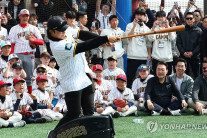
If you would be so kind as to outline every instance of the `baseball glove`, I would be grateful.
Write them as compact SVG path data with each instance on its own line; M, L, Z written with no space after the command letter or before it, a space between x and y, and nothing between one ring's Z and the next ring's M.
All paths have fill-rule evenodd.
M38 46L32 42L30 42L30 46L33 50L34 49ZM33 39L36 39L35 35L31 33L30 34Z
M27 109L23 109L23 110L19 112L20 114L24 115L24 116L29 118L30 117L32 116L32 112L28 111Z
M116 99L114 101L114 105L116 105L118 107L122 108L126 106L126 102L121 98Z

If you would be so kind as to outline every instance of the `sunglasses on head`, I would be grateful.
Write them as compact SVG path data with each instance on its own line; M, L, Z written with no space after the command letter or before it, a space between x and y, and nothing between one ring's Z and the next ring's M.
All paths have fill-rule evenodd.
M148 69L148 67L144 65L142 65L138 67L138 70L145 69L149 70Z
M37 73L45 73L45 70L38 70Z
M193 18L192 17L188 18L187 16L186 20L193 20Z

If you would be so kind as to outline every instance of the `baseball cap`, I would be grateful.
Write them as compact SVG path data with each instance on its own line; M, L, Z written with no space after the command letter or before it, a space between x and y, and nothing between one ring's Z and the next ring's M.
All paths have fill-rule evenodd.
M0 87L7 85L7 86L11 86L12 84L11 83L7 83L1 80L0 81Z
M117 57L114 55L109 57L108 56L107 60L116 60L117 62Z
M48 81L47 77L45 75L41 75L36 78L36 82L39 82L40 80L44 80Z
M10 54L8 58L8 60L14 59L15 58L19 59L19 57L15 54Z
M93 66L93 72L96 72L94 71L99 70L103 71L103 69L102 65L98 64L97 64Z
M39 64L36 69L41 68L42 68L46 70L46 66L43 64Z
M149 69L147 65L141 65L138 67L138 71L142 69L150 70Z
M12 69L22 69L23 67L21 63L17 62L16 62L12 65Z
M62 32L66 30L69 26L68 27L67 22L62 19L62 17L58 16L54 16L48 20L48 25L47 23L48 30L56 30Z
M25 82L25 80L23 78L19 77L18 78L14 78L13 83L14 85L19 82Z
M125 75L123 74L121 74L117 76L116 80L120 80L127 81L127 79Z
M19 16L26 15L30 15L29 10L25 9L22 9L19 14Z
M10 46L11 48L11 43L8 41L1 41L1 48L3 48L5 46Z

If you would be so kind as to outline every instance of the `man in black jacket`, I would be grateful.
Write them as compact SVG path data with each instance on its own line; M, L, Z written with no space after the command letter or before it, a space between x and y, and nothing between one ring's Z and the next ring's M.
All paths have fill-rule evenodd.
M158 62L156 69L156 77L152 77L152 78L148 80L147 85L145 92L145 108L153 114L151 115L181 115L179 109L182 109L183 107L187 107L187 103L186 103L182 94L178 89L173 79L168 76L166 76L168 71L168 67L166 63L164 62ZM172 102L172 97L173 95L177 97L179 99Z
M190 75L189 74L189 65L191 65L192 71L195 79L196 78L197 78L199 74L199 62L200 46L202 30L197 26L194 23L195 19L194 18L194 14L190 12L188 12L185 17L186 21L185 30L183 31L178 32L177 39L176 43L180 53L181 58L183 58L187 61L188 65L187 67L186 74Z

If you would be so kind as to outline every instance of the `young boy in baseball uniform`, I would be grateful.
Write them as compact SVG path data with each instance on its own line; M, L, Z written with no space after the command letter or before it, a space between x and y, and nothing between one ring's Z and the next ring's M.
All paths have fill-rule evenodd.
M49 93L50 97L50 101L52 102L53 98L53 96L55 89L54 85L51 79L48 79L48 82L45 89L47 89L45 90ZM41 64L37 66L36 71L37 77L43 75L47 76L47 70L45 65ZM32 84L33 90L37 89L38 87L36 80L34 80Z
M127 79L125 75L123 74L119 74L116 79L117 87L115 88L109 93L108 97L109 105L114 109L112 110L107 110L107 109L101 114L107 114L112 113L113 115L116 111L117 116L116 117L123 116L127 116L136 112L137 111L137 107L134 104L134 97L133 93L130 89L126 87L127 81ZM120 107L118 106L114 103L115 99L119 99L119 98L123 99L125 101L126 105L124 107ZM114 116L115 118L115 114Z
M37 109L37 100L35 96L26 92L25 93L25 89L26 83L25 85L25 80L19 77L20 78L14 78L13 84L14 90L12 94L10 96L14 105L14 111L17 111L22 113L22 120L26 121L27 125L29 123L42 123L46 122L46 119L41 117L43 113L44 112L38 111L40 112L36 111ZM26 115L26 112L24 111L30 112L28 111L32 111L30 115Z
M106 68L103 72L103 78L106 80L110 81L115 88L116 86L116 77L120 74L124 74L125 76L125 73L122 69L117 67L118 61L117 57L115 56L111 56L107 58L108 62L108 68Z
M60 120L63 116L59 111L58 107L53 107L52 103L51 102L49 94L46 90L46 88L48 81L47 77L43 75L41 75L37 77L36 80L38 87L36 90L33 90L32 94L36 96L38 105L37 104L38 110L36 111L42 111L43 113L43 117L47 117L46 116L51 118L51 122L53 120Z
M103 98L106 102L108 98L108 94L110 93L110 91L114 89L114 86L107 80L103 79L103 67L101 65L97 64L98 65L94 65L93 70L94 71L96 75L96 79L98 80L95 88L98 89L103 96Z
M71 37L70 33L66 34L66 30L68 27L67 22L62 19L62 18L58 16L54 16L48 20L48 28L47 33L50 40L50 46L53 54L57 62L60 67L60 71L61 77L60 82L63 90L65 94L65 99L68 110L68 113L64 117L58 124L56 128L67 122L79 117L81 108L82 107L84 115L93 115L94 101L94 88L92 84L91 78L89 74L89 68L85 57L84 52L90 50L99 46L105 43L118 41L120 38L113 36L99 36L93 33L81 30L74 33L76 38L85 41L81 43L76 43L73 37ZM53 133L53 131L50 132Z
M56 109L59 109L59 112L64 113L68 112L67 111L67 106L65 100L65 96L61 86L58 82L57 85L58 86L56 86L53 98L52 104L56 107L59 107Z
M48 79L49 79L53 82L55 82L55 78L56 79L54 75L54 71L50 66L49 68L49 64L51 56L48 52L43 52L40 56L40 60L43 65L45 65L47 71L47 75ZM36 68L33 73L33 75L36 79L37 76L36 71Z
M108 106L107 100L106 102L103 98L103 96L100 91L96 88L95 90L94 99L94 115L99 115L100 114L105 110L106 106ZM96 87L97 83L98 80L95 78L93 78L93 82L95 87Z
M23 65L23 69L24 69L27 75L27 76L25 79L27 84L28 92L31 93L32 91L32 79L34 67L34 62L35 56L34 58L34 53L36 50L36 48L31 46L34 44L37 45L43 45L44 43L44 42L38 28L28 23L30 15L29 11L26 9L22 9L19 14L20 23L17 25L11 28L10 32L9 33L9 38L12 45L13 52L18 55L19 59L21 59Z
M8 66L8 58L10 54L11 50L11 43L8 41L1 41L1 47L2 55L0 57L0 80L3 80L4 79L3 75L4 77L4 72L5 72Z
M9 95L9 86L11 86L11 83L6 83L2 81L0 81L0 127L21 127L25 126L26 122L21 120L22 119L22 115L19 113L15 111L14 110L14 109L11 97Z
M138 69L139 77L134 80L132 86L132 90L134 94L135 100L134 102L138 109L139 110L144 110L144 95L147 84L147 81L154 76L149 74L150 72L150 70L148 66L144 64L143 64L139 66Z
M56 82L53 84L56 85L57 81L58 83L60 78L60 74L59 70L58 70L55 68L57 64L57 63L54 57L52 55L50 58L49 65L48 65L51 69L52 67L54 78L53 80ZM54 79L55 79L56 80L54 80Z

